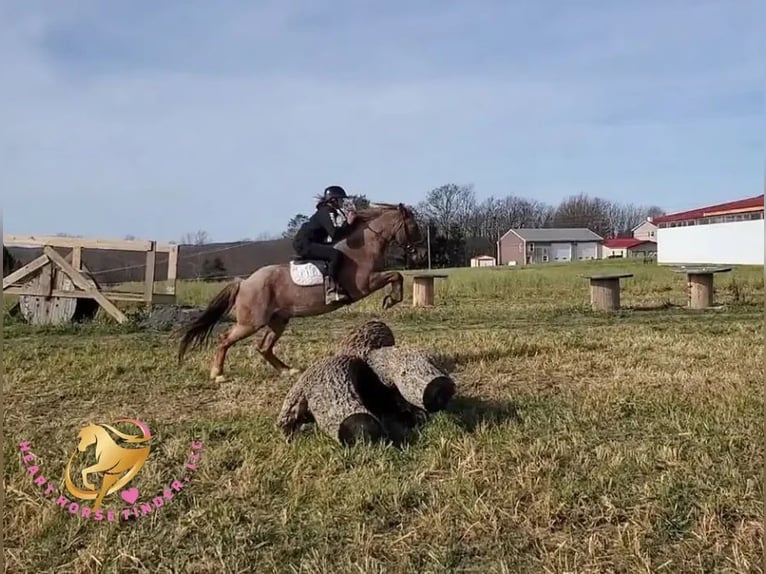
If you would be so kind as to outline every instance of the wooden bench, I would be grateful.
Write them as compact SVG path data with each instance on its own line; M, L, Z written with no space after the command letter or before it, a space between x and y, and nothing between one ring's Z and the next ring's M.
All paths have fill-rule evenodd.
M687 268L675 269L674 272L686 273L687 277L687 291L688 307L692 309L702 309L711 307L714 302L714 273L730 272L732 267L700 267L698 268Z
M627 273L619 274L605 274L585 276L590 282L590 286L591 306L594 311L612 311L620 309L620 279L633 277L633 274Z
M434 305L434 280L438 278L446 279L448 275L430 274L413 275L413 307L428 307Z

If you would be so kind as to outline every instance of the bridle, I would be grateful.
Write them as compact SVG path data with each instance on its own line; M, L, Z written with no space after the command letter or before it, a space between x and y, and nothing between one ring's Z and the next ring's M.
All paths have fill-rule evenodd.
M399 204L398 209L401 215L400 223L395 230L394 235L394 239L402 248L406 252L411 255L415 253L416 249L412 242L406 221L407 211L405 207L401 204ZM400 243L396 238L400 228L403 230L405 238L404 244Z
M389 241L392 241L398 245L407 253L411 255L416 252L416 250L411 239L407 224L406 225L407 212L406 207L400 203L397 207L400 217L399 221L392 231L392 235ZM367 228L379 237L386 239L381 231L375 229L369 224ZM403 242L398 240L399 231L403 231L405 238Z

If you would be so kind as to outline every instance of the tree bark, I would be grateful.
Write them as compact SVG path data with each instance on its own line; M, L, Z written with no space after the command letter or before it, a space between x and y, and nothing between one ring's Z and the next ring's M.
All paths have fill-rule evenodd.
M390 327L380 320L371 320L364 323L354 330L339 343L339 347L342 353L355 356L362 358L366 358L367 354L372 350L385 347L391 347L395 345L395 337Z
M407 351L394 347L386 347L370 351L367 356L367 362L384 385L397 388L405 400L411 404L429 413L436 412L444 409L455 392L455 385L451 378L433 364L428 355L420 351Z
M377 441L385 434L381 421L364 404L357 390L359 385L374 382L363 380L369 377L369 370L362 359L345 355L339 355L319 362L305 371L288 393L278 417L278 425L289 442L302 423L313 419L319 428L343 445L348 446L360 441Z

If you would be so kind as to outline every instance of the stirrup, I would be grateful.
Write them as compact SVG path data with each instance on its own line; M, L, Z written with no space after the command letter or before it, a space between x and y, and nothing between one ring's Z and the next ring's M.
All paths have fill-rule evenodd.
M327 277L325 292L325 299L327 304L346 301L350 299L350 296L337 284Z

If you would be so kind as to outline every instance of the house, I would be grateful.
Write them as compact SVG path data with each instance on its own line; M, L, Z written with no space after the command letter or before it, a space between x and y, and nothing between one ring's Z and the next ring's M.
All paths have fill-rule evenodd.
M472 258L471 257L470 264L471 267L479 267L494 266L496 265L496 261L495 257L490 256L486 255L480 255Z
M520 228L507 231L499 240L497 244L498 261L500 265L522 265L534 263L559 262L596 259L601 259L601 245L603 238L587 228Z
M646 220L640 223L631 230L633 238L648 241L656 242L656 232L658 227L652 218L648 217Z
M658 264L677 265L764 265L764 194L761 195L658 217L652 221L657 225L657 260Z
M602 250L602 255L604 259L611 258L622 258L639 257L644 258L656 256L657 246L656 242L629 237L618 237L604 240Z

